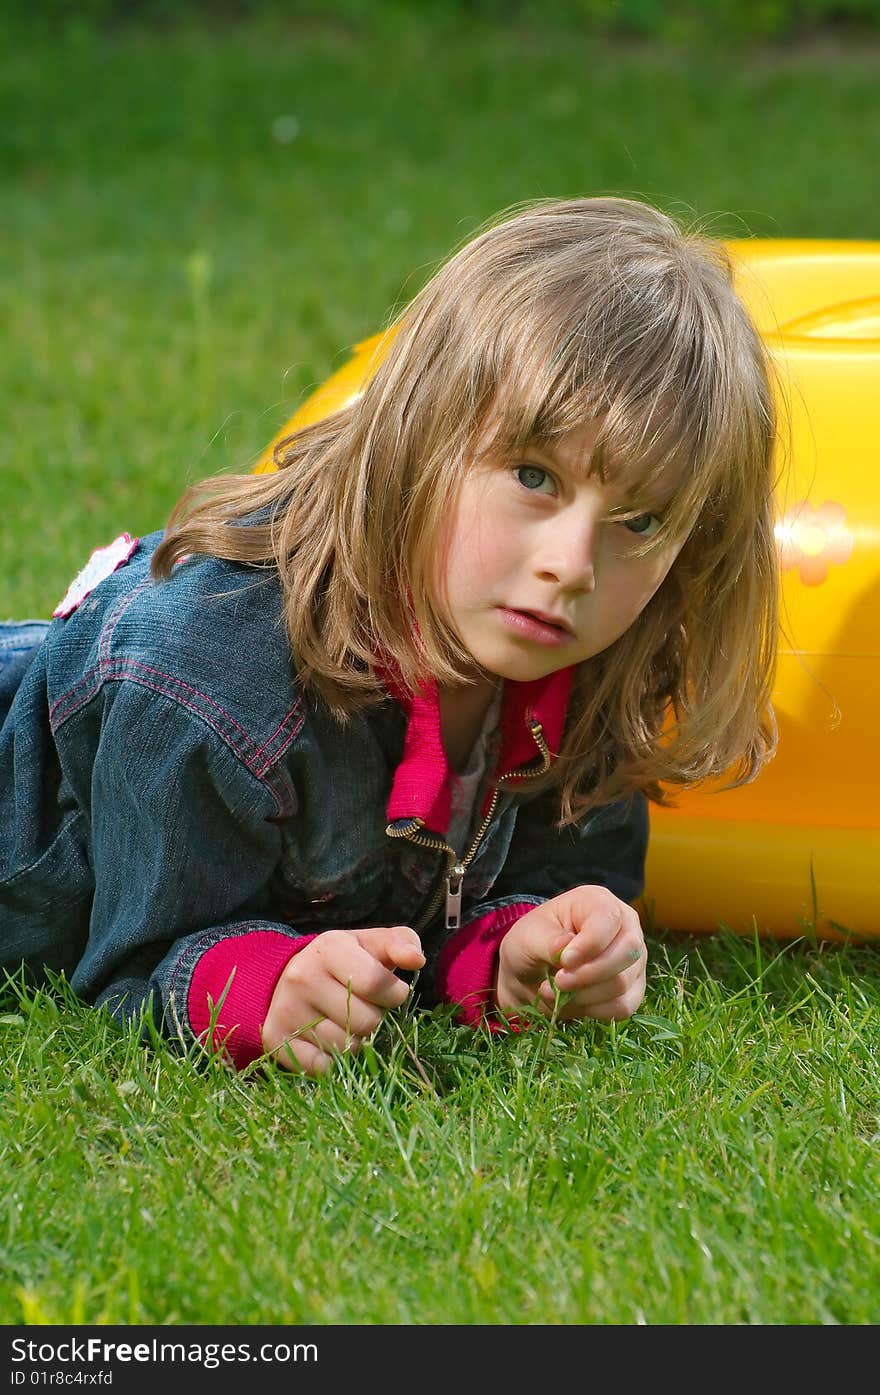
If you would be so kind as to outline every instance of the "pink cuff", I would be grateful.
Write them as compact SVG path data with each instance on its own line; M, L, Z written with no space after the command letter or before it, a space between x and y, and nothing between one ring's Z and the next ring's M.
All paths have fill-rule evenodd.
M206 1042L214 1019L211 1046L227 1053L236 1069L241 1069L264 1054L261 1032L278 979L289 960L315 938L314 934L293 938L278 931L258 930L238 935L231 935L215 944L202 955L193 973L187 1003L190 1026L196 1036Z
M493 1007L493 991L498 949L505 934L518 919L536 907L534 902L508 904L488 912L465 925L445 943L438 957L436 973L436 988L441 1001L457 1004L460 1010L456 1018L465 1025L476 1026L480 1024ZM486 1025L493 1031L505 1030L502 1023L487 1018Z

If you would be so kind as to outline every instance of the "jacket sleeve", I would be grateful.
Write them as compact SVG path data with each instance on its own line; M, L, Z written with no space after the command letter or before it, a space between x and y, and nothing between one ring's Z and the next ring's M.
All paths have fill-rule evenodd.
M91 850L95 884L87 948L72 978L73 989L125 1022L148 1007L159 1029L185 1042L209 1037L239 1069L263 1053L260 1028L283 966L314 937L298 935L291 925L248 913L242 908L266 903L266 888L282 853L279 817L296 809L295 794L274 768L257 774L220 734L174 701L131 682L109 686L90 788Z
M481 1022L489 1011L500 943L513 923L537 905L583 883L608 887L618 898L631 904L642 894L648 837L648 811L646 798L638 793L591 811L581 823L561 829L556 827L559 793L551 791L519 807L508 855L493 888L493 899L470 908L459 929L443 944L436 961L435 988L440 1001L458 1005L458 1019L473 1026ZM490 1018L487 1025L497 1028Z

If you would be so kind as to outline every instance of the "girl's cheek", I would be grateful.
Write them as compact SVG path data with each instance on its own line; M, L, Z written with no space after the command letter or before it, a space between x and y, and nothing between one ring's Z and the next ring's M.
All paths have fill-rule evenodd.
M468 540L466 560L470 571L478 575L491 573L511 550L515 552L519 544L516 530L506 524L505 520L497 512L484 515Z
M671 570L678 552L677 548L671 555L664 554L659 557L653 569L650 581L645 593L643 608L653 597L660 588Z

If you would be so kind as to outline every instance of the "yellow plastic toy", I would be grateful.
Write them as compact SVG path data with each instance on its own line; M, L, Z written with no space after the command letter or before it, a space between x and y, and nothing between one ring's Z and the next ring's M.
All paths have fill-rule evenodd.
M753 784L733 791L698 790L681 797L677 809L653 809L644 903L655 926L684 931L712 931L722 923L736 931L788 938L812 932L822 939L880 937L880 241L742 239L725 243L734 260L738 286L779 370L783 418L790 422L790 459L782 459L777 535L783 572L783 608L774 703L780 730L779 753ZM357 343L352 358L306 401L276 440L342 406L356 396L383 351L382 334ZM273 441L256 464L259 471L272 470Z

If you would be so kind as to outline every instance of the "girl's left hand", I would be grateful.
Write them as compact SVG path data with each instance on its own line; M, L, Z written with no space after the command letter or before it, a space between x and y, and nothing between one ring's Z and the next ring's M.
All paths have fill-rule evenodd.
M583 884L540 905L516 921L501 942L495 989L495 1005L507 1015L526 1005L538 1006L550 1014L557 999L551 977L562 996L557 1018L564 1021L590 1017L601 1021L622 1020L632 1015L644 999L646 979L646 945L637 912L604 887Z

